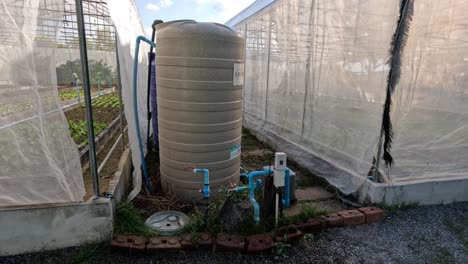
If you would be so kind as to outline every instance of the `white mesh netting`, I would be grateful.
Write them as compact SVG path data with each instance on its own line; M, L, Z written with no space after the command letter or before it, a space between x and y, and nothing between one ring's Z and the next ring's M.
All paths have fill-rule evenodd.
M246 63L244 115L246 125L277 148L286 152L315 173L325 178L345 193L355 192L365 181L377 152L386 92L386 79L389 68L387 61L391 38L395 30L399 12L399 1L371 0L282 0L274 1L259 1L229 21L227 25L234 26L246 39ZM415 1L414 14L403 59L402 77L393 97L392 117L395 137L392 151L396 164L388 172L381 161L380 171L384 182L405 181L419 179L456 177L468 173L468 168L463 162L468 159L468 110L467 106L468 98L468 52L468 13L464 12L468 6L467 1Z
M33 1L5 0L0 3L0 103L0 206L81 201L84 194L83 180L77 147L71 139L67 122L58 99L56 71L55 48L64 8L62 0ZM50 35L38 34L43 27L47 27Z

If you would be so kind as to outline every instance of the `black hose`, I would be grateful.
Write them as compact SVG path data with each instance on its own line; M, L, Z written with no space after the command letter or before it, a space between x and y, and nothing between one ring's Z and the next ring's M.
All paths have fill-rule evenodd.
M152 146L150 138L150 129L152 114L151 116L150 103L150 94L151 74L151 57L153 53L153 47L151 46L150 48L148 66L148 70L147 91L147 149L148 151L152 150ZM155 39L156 27L157 24L163 23L163 21L161 20L154 20L153 24L152 25L152 33L151 40L153 43Z

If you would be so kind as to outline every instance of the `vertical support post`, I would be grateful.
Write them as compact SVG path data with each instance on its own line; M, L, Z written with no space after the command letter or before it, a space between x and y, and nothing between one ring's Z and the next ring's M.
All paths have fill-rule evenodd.
M268 30L269 29L268 43L267 58L267 70L266 83L265 102L265 110L264 119L265 123L267 121L268 103L268 96L269 84L270 66L271 46L272 25L272 10L270 7L269 15L270 14Z
M246 64L247 56L247 48L248 44L247 35L247 23L245 23L244 26L244 45L245 43L244 50L244 71L243 82L242 97L243 111L245 110L246 98L246 81L247 63Z
M118 49L118 38L117 31L115 27L115 25L113 25L115 37L115 42L116 58L118 87L119 107L119 113L120 119L119 117L120 125L120 132L122 136L122 153L125 149L125 142L123 121L123 117L122 96L122 86L120 70L119 56Z
M80 48L80 53L82 69L83 78L84 98L88 132L89 151L91 175L92 175L94 182L94 189L95 195L97 198L100 194L99 185L99 179L97 169L96 151L94 134L93 121L92 107L91 102L91 94L90 85L87 53L86 36L84 20L82 1L80 0L75 0L76 10L77 23Z
M303 104L302 126L301 129L301 136L302 138L305 128L305 118L307 106L307 99L309 95L308 90L309 92L311 77L310 79L311 62L312 54L314 50L314 38L315 32L313 32L314 30L314 23L313 23L315 19L314 13L315 7L315 0L312 0L310 11L309 23L308 40L308 51L306 65L305 89Z

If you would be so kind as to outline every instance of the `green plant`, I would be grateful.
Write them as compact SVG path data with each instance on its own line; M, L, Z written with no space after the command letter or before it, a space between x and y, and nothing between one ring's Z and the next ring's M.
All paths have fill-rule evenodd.
M85 146L88 142L87 135L88 130L87 129L87 122L83 120L75 121L69 120L68 122L69 126L70 134L75 143L78 145L84 144ZM96 136L104 130L107 126L108 125L104 122L95 122L93 123L94 131L94 135Z
M208 232L214 235L223 231L223 228L218 217L223 201L218 199L213 201L205 208L197 209L194 213L190 215L190 220L186 228L190 232L194 233L201 232Z
M381 208L387 213L397 213L411 209L413 209L417 207L418 205L419 204L415 202L413 203L403 203L396 205L388 205L383 203L379 204L377 204L377 207Z
M86 263L101 263L108 262L111 257L112 252L109 243L100 243L96 244L86 244L80 247L67 258L67 263L77 264Z
M286 256L287 251L288 251L291 246L291 245L284 242L277 242L273 248L272 253L277 256Z
M95 107L109 107L114 108L118 107L119 103L119 98L117 94L115 93L110 93L112 94L105 95L95 98L92 102L92 106Z
M313 234L307 233L303 235L303 239L306 241L310 242L314 240L315 236Z
M280 219L279 222L282 225L288 225L296 223L301 220L304 219L315 217L328 213L326 210L319 210L316 208L308 204L304 203L296 206L301 206L301 210L299 214L293 216L285 217Z
M114 225L114 232L117 234L130 234L139 235L147 237L157 235L150 228L146 226L143 219L137 209L130 203L125 202L121 204L117 207L115 220Z
M59 93L59 97L61 101L63 101L71 99L77 98L77 91L75 90L69 90L65 91L60 91ZM80 97L83 98L84 96L84 92L83 90L79 90Z
M231 200L234 202L240 202L247 199L248 197L248 189L240 191L235 191L231 189L237 187L235 184L233 184L229 187L226 185L220 187L219 192L223 194L226 198Z

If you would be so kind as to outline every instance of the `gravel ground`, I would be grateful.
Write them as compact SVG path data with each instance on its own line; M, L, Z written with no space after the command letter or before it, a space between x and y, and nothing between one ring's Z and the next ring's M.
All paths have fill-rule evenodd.
M228 253L215 253L204 251L184 251L173 254L154 256L130 257L110 252L106 245L84 247L1 258L0 263L126 263L439 263L468 263L468 203L418 207L391 211L384 222L350 228L333 229L318 236L304 240L290 248L285 256L263 255L247 255Z

